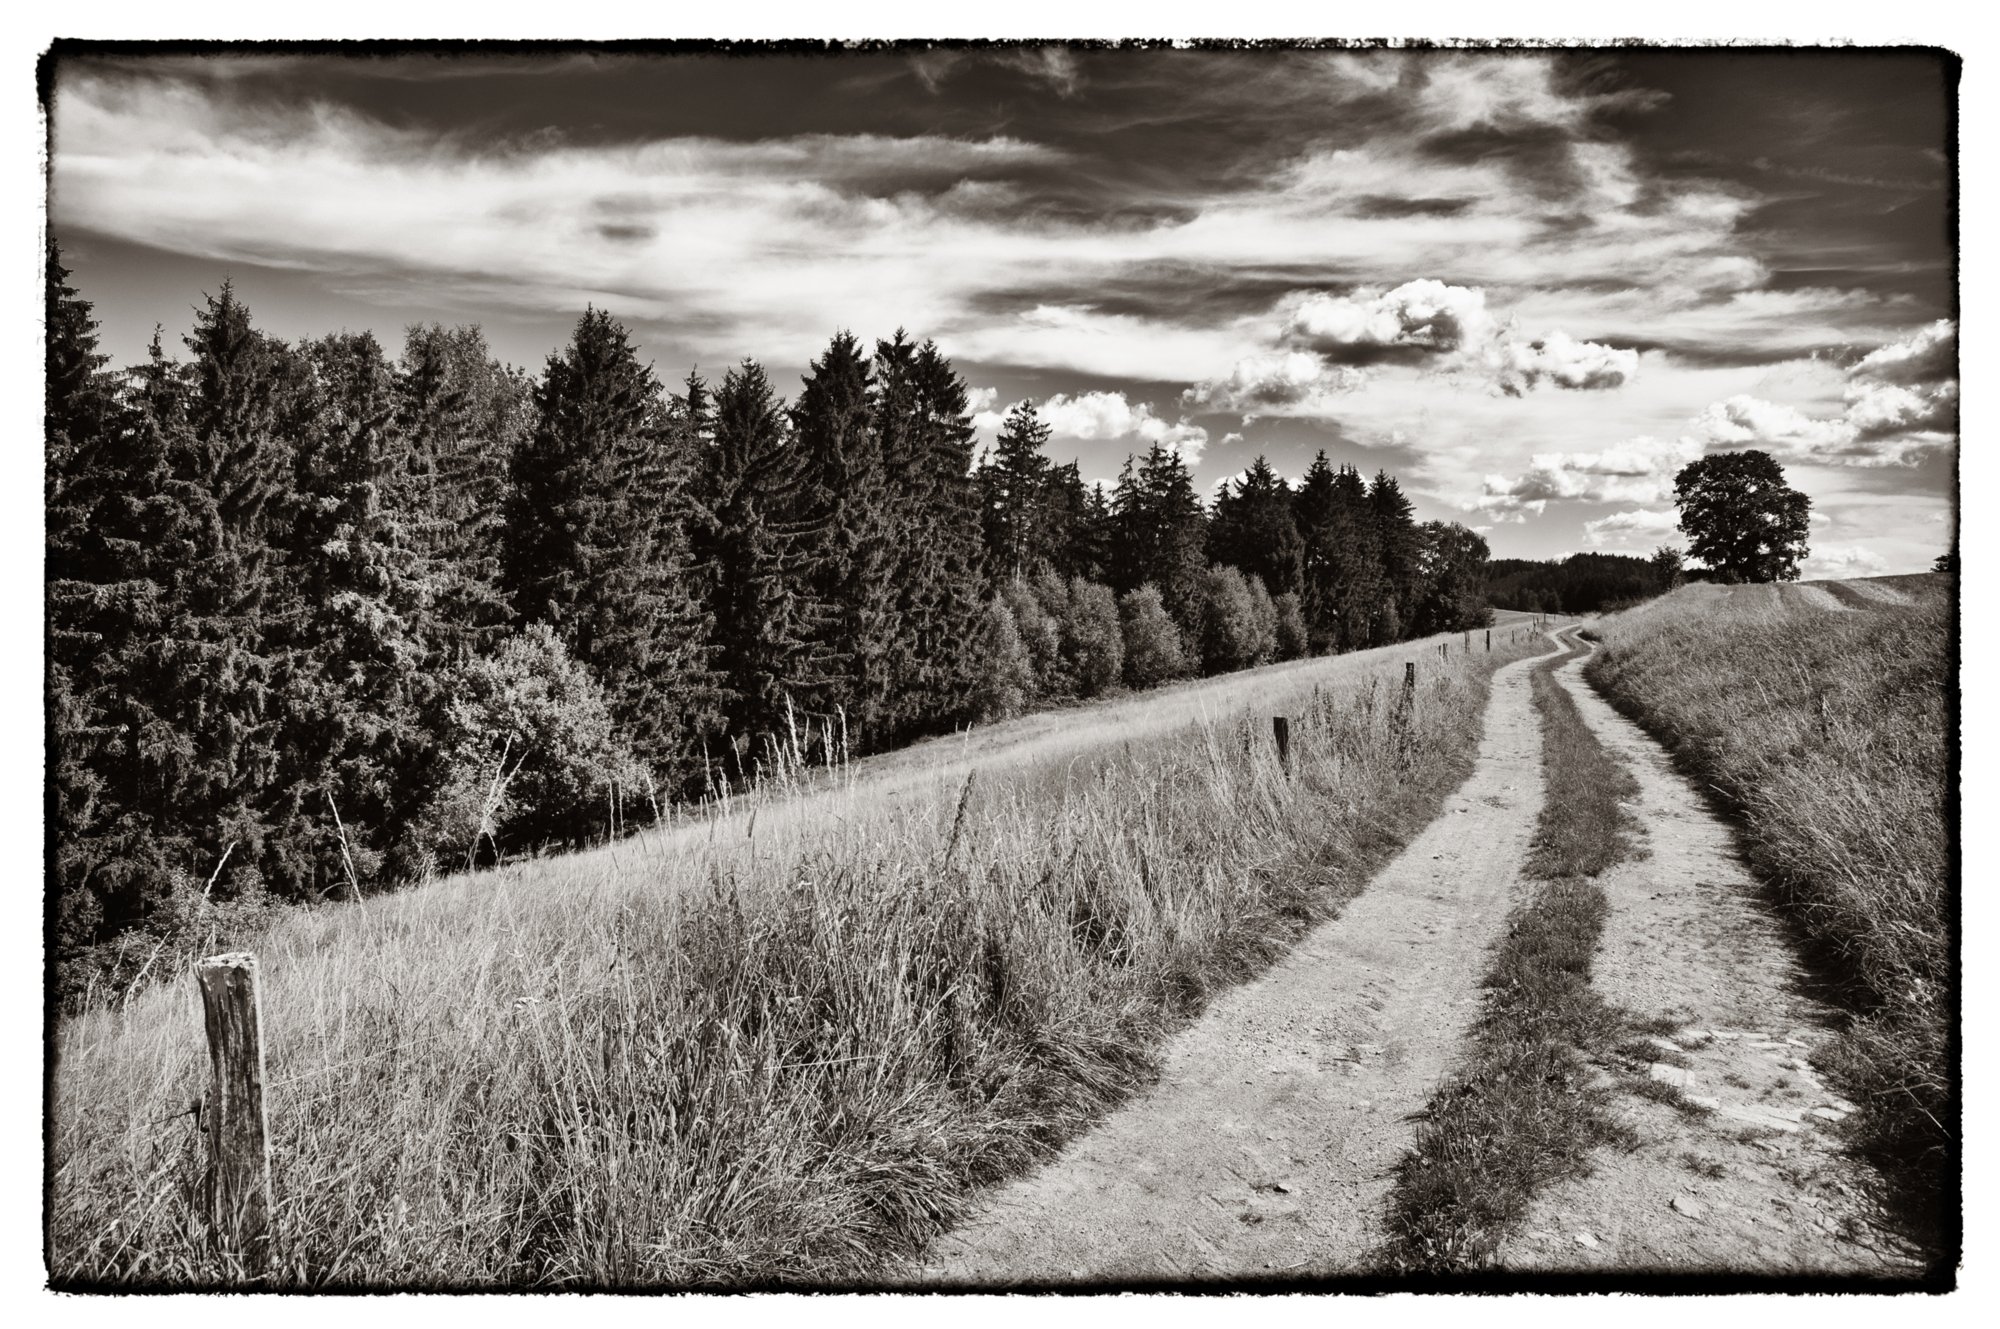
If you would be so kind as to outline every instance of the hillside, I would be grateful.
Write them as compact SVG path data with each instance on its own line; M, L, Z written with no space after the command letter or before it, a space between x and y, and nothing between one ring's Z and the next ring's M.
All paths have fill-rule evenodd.
M1819 953L1819 970L1839 986L1856 1018L1828 1062L1836 1081L1862 1108L1853 1127L1857 1141L1926 1178L1917 1188L1934 1205L1958 1138L1951 1028L1955 1008L1953 750L1957 703L1952 589L1943 576L1924 575L1782 585L1692 585L1598 624L1604 648L1589 670L1590 680L1656 737L1740 816L1748 858Z

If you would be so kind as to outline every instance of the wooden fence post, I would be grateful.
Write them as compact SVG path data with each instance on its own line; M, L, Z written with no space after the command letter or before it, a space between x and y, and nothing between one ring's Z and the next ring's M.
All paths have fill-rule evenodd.
M213 1078L203 1110L209 1154L206 1198L213 1231L222 1252L239 1258L253 1275L270 1268L271 1163L264 1100L265 1058L262 1039L258 967L254 954L232 953L202 959L197 969Z
M1485 649L1487 653L1491 653L1492 647L1492 637L1491 628L1485 629Z
M1289 775L1291 770L1290 760L1289 723L1288 717L1275 715L1272 719L1273 733L1280 765L1285 774Z

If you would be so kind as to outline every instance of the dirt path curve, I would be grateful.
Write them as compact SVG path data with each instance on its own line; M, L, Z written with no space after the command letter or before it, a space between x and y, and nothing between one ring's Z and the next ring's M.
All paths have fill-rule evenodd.
M1444 1074L1477 1007L1486 954L1516 896L1517 874L1541 805L1540 727L1531 703L1526 660L1496 671L1475 769L1432 824L1333 920L1318 927L1266 975L1223 996L1169 1045L1160 1080L1035 1174L997 1190L986 1210L934 1244L927 1263L893 1276L910 1284L995 1286L1148 1283L1355 1272L1384 1235L1380 1218L1395 1164L1412 1142L1416 1114Z
M1875 1226L1870 1177L1839 1149L1835 1128L1852 1107L1823 1086L1811 1065L1813 1050L1830 1035L1831 1014L1803 995L1792 948L1737 852L1731 829L1672 767L1666 751L1597 695L1581 677L1581 657L1556 672L1605 748L1628 763L1642 791L1633 811L1645 832L1647 856L1618 865L1599 878L1611 907L1593 969L1593 983L1608 1000L1661 1027L1638 1066L1644 1081L1670 1085L1688 1098L1684 1108L1631 1093L1619 1095L1619 1112L1643 1142L1636 1151L1601 1150L1591 1159L1592 1175L1549 1189L1500 1253L1500 1264L1515 1269L1895 1276L1916 1271L1907 1254Z

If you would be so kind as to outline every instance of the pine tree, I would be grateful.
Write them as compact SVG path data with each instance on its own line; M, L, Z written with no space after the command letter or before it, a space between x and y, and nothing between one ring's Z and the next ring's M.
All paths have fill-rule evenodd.
M1031 401L1022 400L1009 411L991 454L981 472L988 574L999 580L1032 576L1047 557L1049 546L1047 495L1053 465L1042 451L1050 435L1049 426L1041 422Z
M690 584L682 497L692 459L672 446L665 403L651 370L639 363L625 329L603 311L589 310L579 322L566 352L551 358L534 393L535 425L514 456L508 505L505 586L522 621L551 623L573 657L602 683L623 744L650 769L676 782L693 769L691 720L711 689L709 617Z
M1384 471L1379 471L1368 492L1383 587L1382 592L1374 597L1369 644L1388 644L1408 637L1421 587L1419 548L1412 507L1396 480Z
M801 534L801 571L807 600L818 612L805 628L804 676L793 680L796 700L825 720L840 711L860 746L875 746L887 725L898 681L890 672L899 627L890 492L880 438L873 424L871 368L852 335L842 332L811 366L790 415L800 479L792 522Z
M1208 557L1259 577L1273 595L1297 591L1301 581L1304 550L1295 515L1292 490L1261 454L1231 491L1227 485L1217 496L1208 532Z
M747 775L762 741L782 731L794 682L803 672L809 605L802 603L796 535L786 523L802 483L794 450L789 446L784 411L760 365L748 359L727 374L713 404L713 443L706 449L698 489L704 513L695 541L696 557L707 574L709 604L724 695L722 713L736 757L734 775Z

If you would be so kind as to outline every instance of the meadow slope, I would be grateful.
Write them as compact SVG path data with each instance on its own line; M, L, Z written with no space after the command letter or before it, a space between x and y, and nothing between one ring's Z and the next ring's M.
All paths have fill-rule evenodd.
M1951 739L1957 711L1951 587L1942 576L1926 575L1780 587L1693 585L1597 625L1604 646L1586 675L1612 702L1670 748L1683 768L1718 794L1740 819L1743 847L1758 876L1771 885L1854 1015L1843 1035L1816 1058L1859 1109L1848 1126L1857 1144L1904 1171L1923 1206L1942 1222L1958 1131L1952 1032L1955 988Z
M1469 768L1491 668L1534 648L1524 633L1496 631L1491 655L1457 637L1299 663L1000 726L812 779L590 852L459 877L393 897L296 913L249 939L264 968L276 1207L273 1284L284 1286L700 1286L847 1281L943 1228L981 1185L1012 1174L1074 1133L1152 1073L1158 1041L1218 989L1265 966L1422 827ZM201 1156L192 1115L205 1071L198 1000L184 977L55 1030L49 1220L51 1276L60 1287L240 1284L244 1269L209 1249L200 1215ZM1289 779L1270 750L1270 714L1293 717L1294 768ZM1420 676L1407 714L1400 698L1406 661Z

